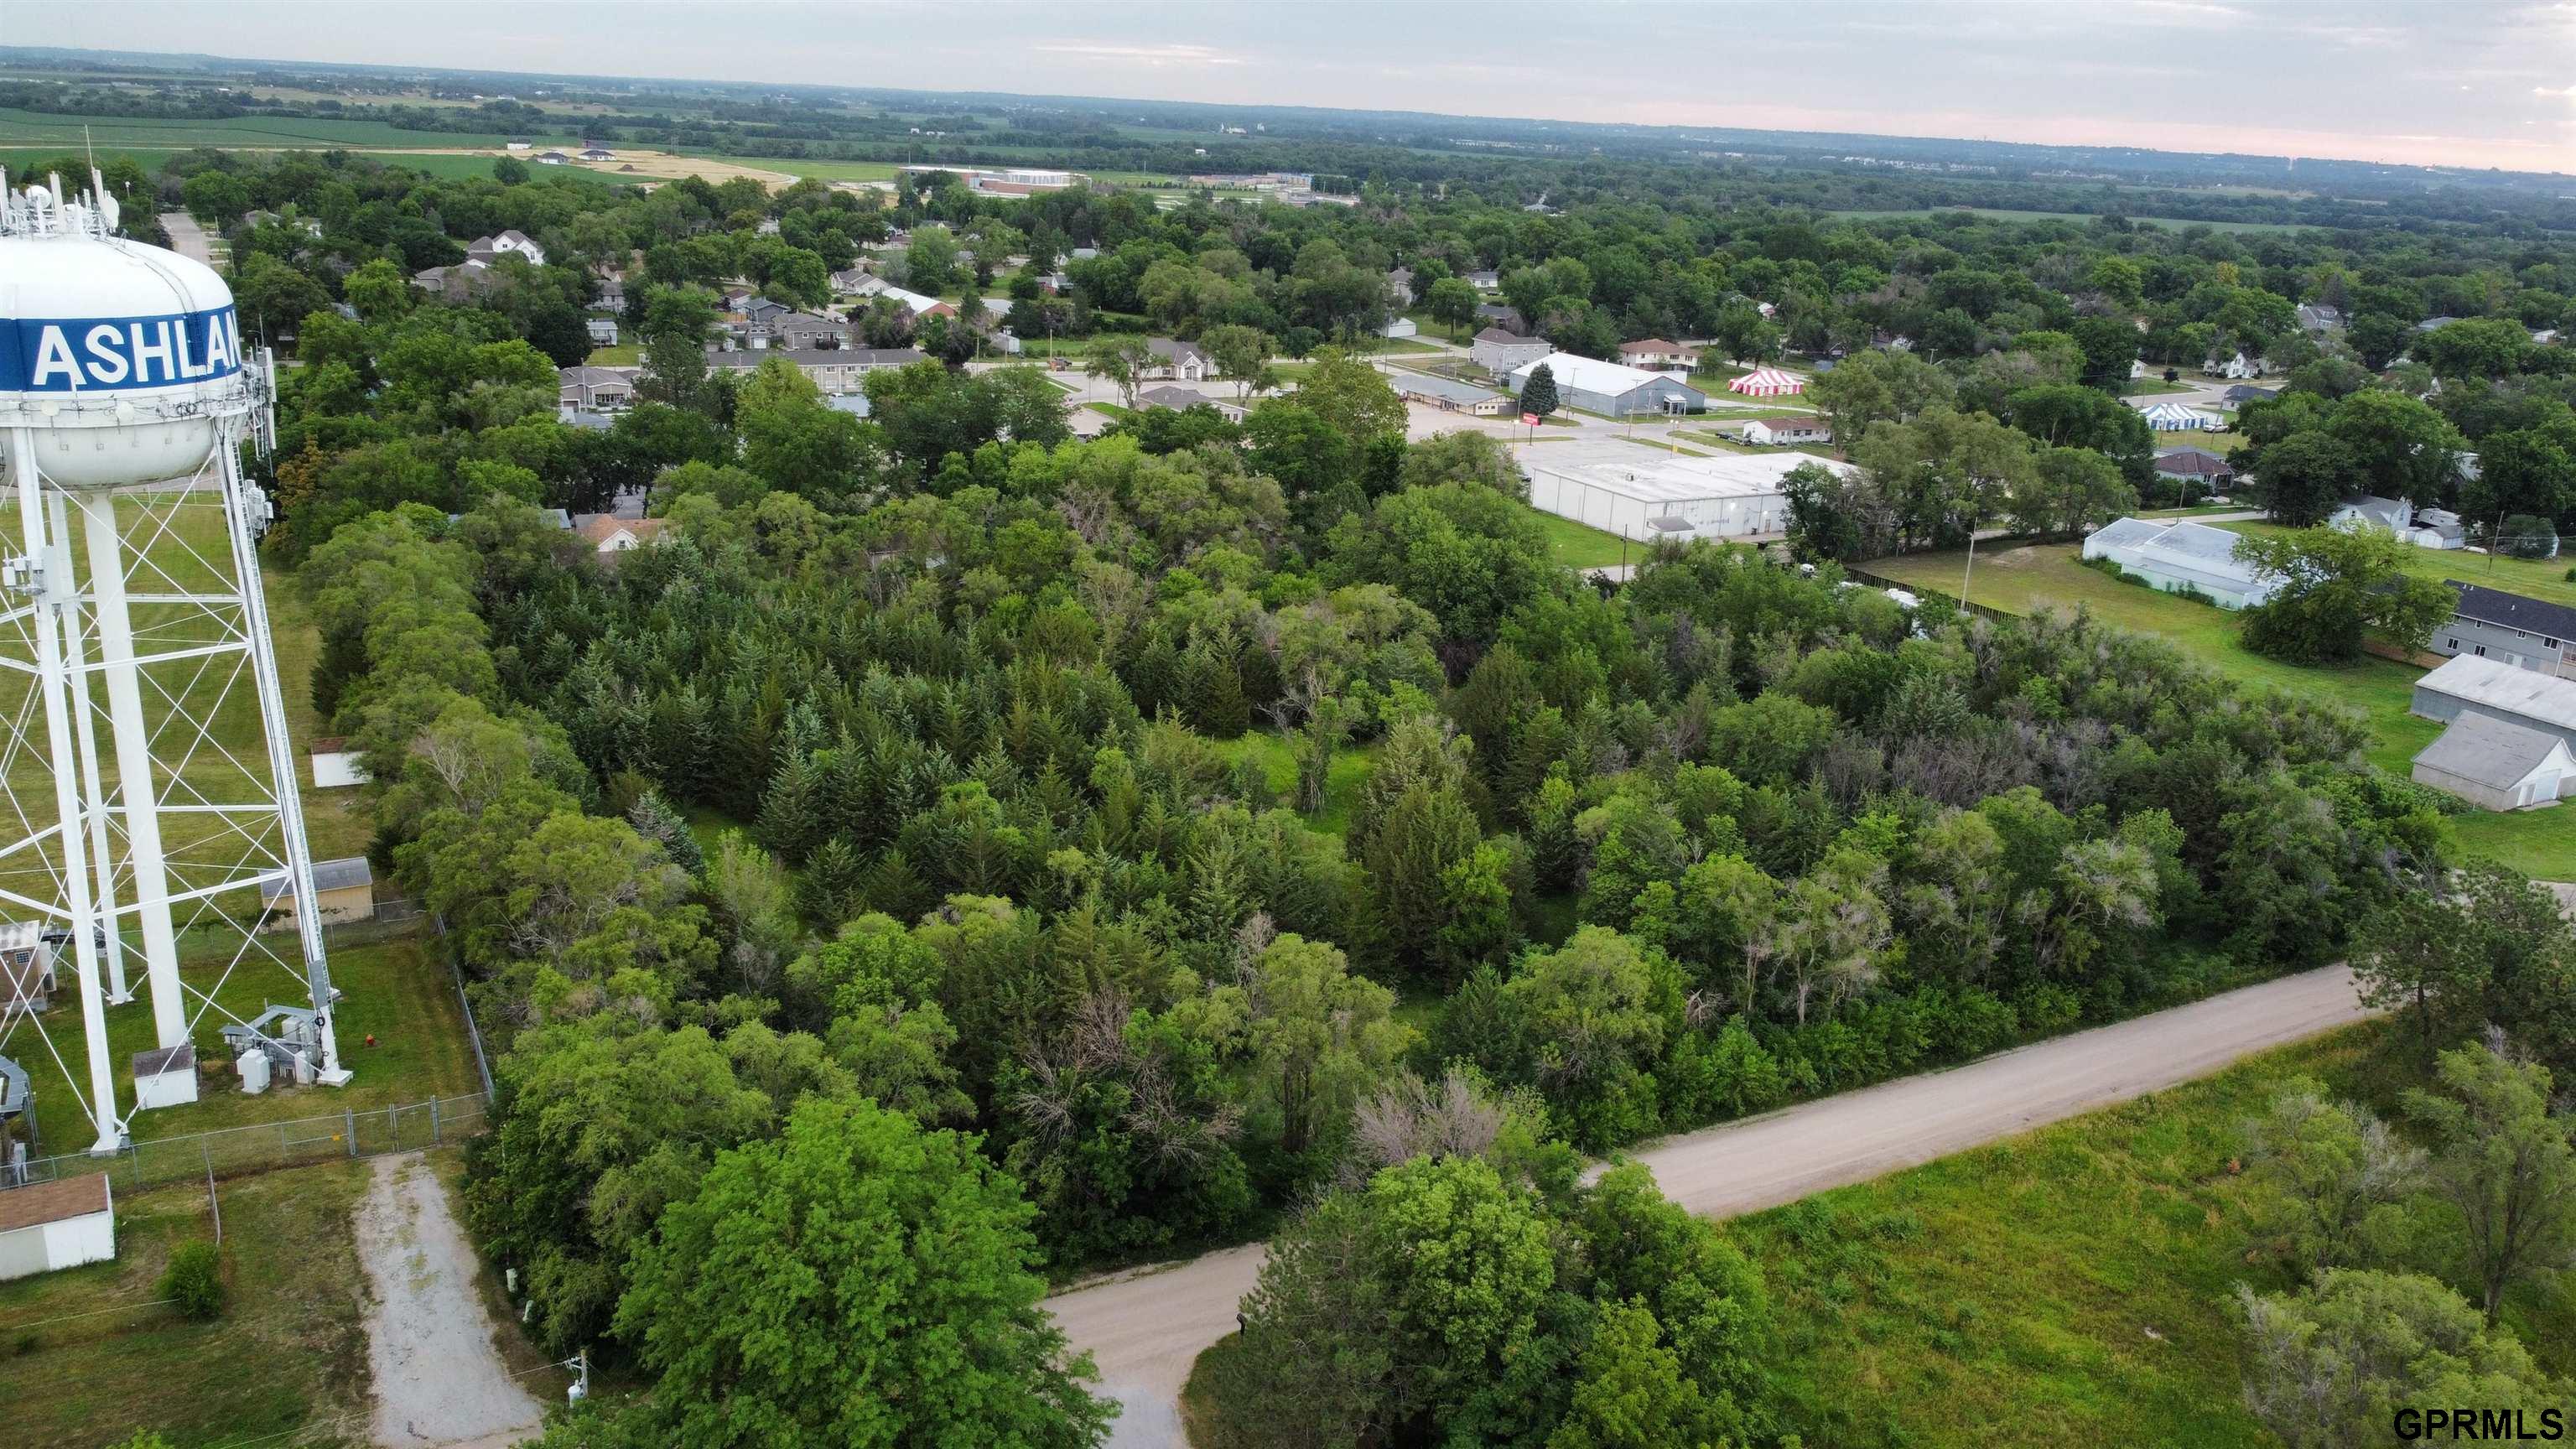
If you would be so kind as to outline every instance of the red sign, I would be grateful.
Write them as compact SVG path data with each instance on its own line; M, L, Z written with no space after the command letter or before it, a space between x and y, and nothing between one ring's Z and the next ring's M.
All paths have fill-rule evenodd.
M1541 421L1540 415L1526 412L1521 415L1521 421L1524 425L1534 427L1539 425Z

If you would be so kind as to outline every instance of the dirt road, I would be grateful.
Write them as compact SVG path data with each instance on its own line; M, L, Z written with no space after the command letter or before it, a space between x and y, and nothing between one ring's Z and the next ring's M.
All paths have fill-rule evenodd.
M416 1153L375 1158L373 1180L356 1216L357 1245L373 1291L367 1328L375 1397L371 1439L384 1449L422 1449L453 1444L495 1449L534 1436L543 1407L508 1371L494 1343L494 1327L475 1286L480 1264L447 1202L445 1190L427 1162Z
M2214 1072L2241 1057L2361 1019L2349 971L2336 966L2277 980L2183 1007L2010 1051L1956 1069L1914 1077L1678 1137L1638 1153L1667 1194L1696 1213L1724 1217L1775 1206L1828 1188L1860 1182ZM1252 1244L1165 1268L1122 1275L1060 1295L1047 1303L1075 1347L1093 1353L1106 1391L1129 1405L1111 1442L1133 1446L1180 1444L1172 1406L1197 1354L1235 1330L1237 1302L1256 1280L1264 1249Z

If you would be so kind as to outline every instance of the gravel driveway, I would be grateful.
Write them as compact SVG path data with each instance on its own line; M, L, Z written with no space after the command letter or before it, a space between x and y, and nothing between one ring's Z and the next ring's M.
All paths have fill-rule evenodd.
M494 1344L494 1327L475 1285L480 1264L447 1202L445 1189L422 1155L406 1154L375 1158L371 1186L356 1215L357 1246L373 1292L367 1327L374 1386L373 1442L384 1449L417 1449L469 1443L496 1449L535 1435L543 1409L539 1402L510 1375Z

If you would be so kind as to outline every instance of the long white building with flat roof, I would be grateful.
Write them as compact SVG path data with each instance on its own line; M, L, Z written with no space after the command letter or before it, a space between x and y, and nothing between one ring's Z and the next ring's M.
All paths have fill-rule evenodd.
M1529 443L1517 450L1535 508L1643 543L1659 539L1763 539L1785 534L1789 510L1781 482L1795 467L1810 463L1847 472L1847 466L1799 454L1694 456L1658 452L1639 444L1610 440Z

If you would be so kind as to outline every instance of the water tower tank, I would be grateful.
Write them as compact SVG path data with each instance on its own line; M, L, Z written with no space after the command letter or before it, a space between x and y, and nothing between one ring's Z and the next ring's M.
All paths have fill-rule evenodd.
M50 484L73 489L184 477L200 467L219 436L218 419L248 413L255 405L230 291L213 269L176 253L110 235L116 221L114 199L66 202L46 187L8 195L6 225L0 227L0 425L36 429L38 462Z

